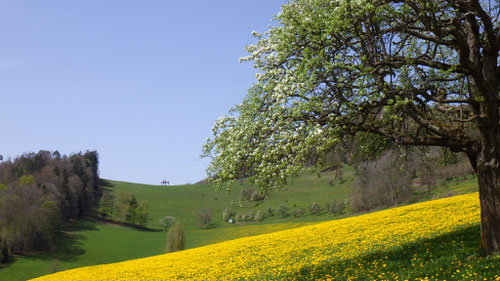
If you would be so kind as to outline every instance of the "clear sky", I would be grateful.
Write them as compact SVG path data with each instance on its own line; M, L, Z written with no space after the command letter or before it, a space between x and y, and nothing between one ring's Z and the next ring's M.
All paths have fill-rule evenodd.
M244 47L256 41L251 35L252 30L265 32L273 15L277 14L285 0L228 0L206 1L137 0L133 1L115 0L42 1L6 0L0 2L0 152L5 158L18 156L25 152L36 152L42 149L67 153L96 149L100 155L100 177L110 179L157 184L165 177L173 184L193 183L204 178L209 159L200 159L201 147L210 135L213 122L242 100L247 90L255 81L255 70L251 63L239 63L239 58L246 55Z

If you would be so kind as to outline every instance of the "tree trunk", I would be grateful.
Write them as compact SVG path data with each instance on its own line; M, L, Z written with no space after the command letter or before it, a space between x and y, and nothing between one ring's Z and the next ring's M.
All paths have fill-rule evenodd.
M499 183L500 175L500 170L498 162L490 163L481 163L481 160L478 164L477 171L479 187L479 191L481 210L481 249L486 255L490 255L496 252L500 252L500 181Z
M480 151L477 158L477 165L475 169L478 177L479 193L481 209L481 250L487 255L500 252L500 127L499 120L498 103L494 102L490 102L483 105L485 115L490 118L485 118L479 123L480 141Z
M479 193L481 209L481 234L480 247L484 254L489 255L500 252L500 114L499 110L500 104L499 96L500 82L497 77L498 70L497 68L498 52L486 48L484 57L483 70L484 82L481 84L474 80L478 77L471 77L471 83L473 87L471 95L480 101L472 105L474 112L477 117L477 125L479 133L478 150L475 157L469 157L476 172L478 177Z

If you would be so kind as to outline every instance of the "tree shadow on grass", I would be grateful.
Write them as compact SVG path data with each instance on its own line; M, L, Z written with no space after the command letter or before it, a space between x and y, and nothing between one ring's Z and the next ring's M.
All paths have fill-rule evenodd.
M87 237L77 232L85 230L98 230L95 221L86 219L79 219L66 224L61 229L56 236L56 240L51 250L26 253L18 256L28 259L37 260L55 260L59 261L70 262L78 260L80 256L84 254L85 252L82 241ZM11 263L17 261L16 256L14 256L10 262Z
M200 226L199 224L199 230L208 230L213 229L218 227L218 224L216 223L209 223L211 224L204 226Z
M150 228L146 226L144 226L132 224L125 222L119 222L112 220L106 219L99 216L100 215L92 214L94 215L89 215L89 218L93 219L95 221L103 223L109 224L126 227L131 228L138 231L147 232L160 232L164 231L162 229L154 228Z
M208 225L206 229L213 229L218 227L218 224L216 223L210 223L212 224Z
M69 223L63 226L62 230L65 232L74 232L86 230L99 230L96 226L97 221L91 218L80 218L80 219L72 221Z
M113 184L107 180L103 179L99 179L99 186L102 187L113 187Z
M495 276L500 275L500 257L482 257L479 252L479 245L480 233L479 226L475 225L429 239L424 239L407 244L392 250L380 250L367 255L341 261L337 261L309 267L304 267L294 274L295 280L315 280L327 277L336 280L417 280L424 280L427 276L431 280L461 280L466 276L474 276L473 280L494 280Z

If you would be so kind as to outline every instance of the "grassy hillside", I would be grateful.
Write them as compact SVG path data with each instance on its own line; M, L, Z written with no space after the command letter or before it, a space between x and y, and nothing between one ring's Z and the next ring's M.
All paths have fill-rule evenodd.
M228 240L293 228L327 220L338 218L324 212L319 215L307 215L296 218L292 216L283 219L277 216L267 218L261 222L249 222L229 224L222 220L221 213L228 206L235 210L248 211L270 207L275 208L283 203L291 208L298 207L306 208L313 202L324 203L332 201L343 201L349 194L349 189L353 176L353 171L347 166L344 170L344 184L337 181L331 187L329 183L333 178L332 172L325 171L321 177L305 173L281 191L275 192L260 205L255 208L255 203L243 203L243 208L239 207L238 201L240 189L248 186L246 182L234 184L231 193L214 191L213 185L154 186L107 180L104 187L115 192L122 190L135 194L138 200L147 200L150 209L149 230L143 230L91 220L77 221L68 227L60 247L51 253L40 253L27 256L17 256L14 262L0 270L0 280L24 280L58 271L85 266L116 262L162 254L165 247L165 233L161 231L158 221L161 217L168 215L184 220L186 228L187 248L193 248ZM475 180L471 178L464 182L451 181L436 187L431 195L426 194L425 189L414 189L420 200L424 200L474 191L477 186ZM196 211L206 207L213 208L214 227L203 231L198 227Z
M249 222L229 224L222 220L221 213L228 206L236 210L250 211L259 208L276 207L283 203L292 208L294 204L305 208L312 202L324 202L328 200L344 200L353 172L348 169L343 177L349 179L341 184L327 185L334 176L329 172L325 172L318 179L317 175L303 174L291 184L281 191L276 192L261 205L255 208L255 203L243 203L243 208L239 207L238 201L240 189L250 186L246 182L234 184L232 192L215 191L212 184L172 186L155 186L108 180L103 181L103 187L116 193L121 190L133 193L140 200L147 200L150 211L150 217L148 223L149 230L144 230L92 220L75 221L67 227L59 247L50 253L36 253L26 256L16 256L13 262L0 269L0 280L24 280L59 271L78 267L122 261L165 253L165 232L161 231L158 222L161 217L169 215L184 221L186 228L187 248L197 247L237 238L266 233L303 226L316 221L328 220L334 217L325 213L318 216L307 216L296 218L289 217L284 219L276 217L268 218L261 222ZM203 230L198 227L196 211L206 207L212 208L214 225L211 229Z
M160 228L158 221L164 216L168 215L184 221L187 229L191 234L188 238L187 244L188 248L206 245L207 231L201 230L198 225L197 211L204 208L211 208L213 216L213 224L211 230L235 229L242 225L261 224L271 224L289 222L318 221L332 218L332 216L306 216L299 218L288 217L284 219L277 216L267 218L261 223L249 222L229 224L222 220L222 212L227 206L236 211L251 211L264 210L270 207L274 209L283 204L292 209L302 207L307 209L311 203L316 202L323 204L329 201L343 201L346 197L350 181L335 185L329 187L328 182L332 178L327 175L320 177L305 174L284 189L273 193L257 207L255 202L245 202L239 203L239 194L241 189L250 186L246 183L233 185L231 192L223 191L215 191L213 186L209 184L174 186L154 186L112 181L108 181L111 185L110 189L114 191L123 190L135 194L138 199L146 200L150 207L150 218L147 227L154 228ZM352 170L349 175L352 179Z
M180 252L108 265L88 267L46 276L35 280L90 280L96 276L108 280L166 280L185 279L208 280L271 280L282 279L293 280L312 279L335 280L480 280L500 280L500 266L497 258L481 258L477 256L477 246L471 246L471 241L478 239L479 206L477 193L426 202L344 219L331 221L274 233L238 239Z

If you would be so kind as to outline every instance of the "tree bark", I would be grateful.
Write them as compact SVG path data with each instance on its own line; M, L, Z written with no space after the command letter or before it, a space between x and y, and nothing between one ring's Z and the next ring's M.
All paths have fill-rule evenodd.
M478 71L470 76L472 88L470 93L472 98L476 100L476 104L472 107L478 117L476 123L478 128L480 148L477 158L477 165L475 169L478 177L479 193L481 209L481 238L480 242L481 250L487 255L500 252L500 114L499 109L500 103L499 96L500 82L497 76L498 70L497 64L498 58L498 49L490 45L485 46L482 52L476 44L480 43L477 38L480 38L479 34L475 34L475 39L469 39L469 46L471 50L470 60ZM472 20L470 21L471 31L478 33L478 28ZM474 57L473 53L482 55L481 59Z
M487 255L500 252L500 130L498 104L495 100L486 103L482 106L485 110L482 112L488 112L482 116L488 116L481 122L479 122L479 126L481 149L477 158L476 172L478 177L479 192L481 209L481 250Z
M479 191L481 210L481 249L487 256L500 251L500 181L499 183L500 175L500 169L496 160L495 163L480 163L483 161L480 161L477 171L479 187Z

